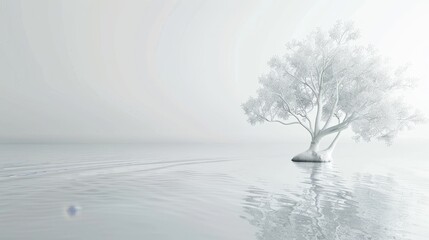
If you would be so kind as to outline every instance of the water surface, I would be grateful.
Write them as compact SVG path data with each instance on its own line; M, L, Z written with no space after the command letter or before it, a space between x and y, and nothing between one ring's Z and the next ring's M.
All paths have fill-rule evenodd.
M360 145L342 146L336 153L335 162L327 164L307 163L294 163L289 160L302 146L263 145L109 145L0 145L0 227L1 239L231 239L429 239L428 207L429 195L429 165L419 152L423 148L414 148L412 153L392 148L371 149L370 155L367 147Z

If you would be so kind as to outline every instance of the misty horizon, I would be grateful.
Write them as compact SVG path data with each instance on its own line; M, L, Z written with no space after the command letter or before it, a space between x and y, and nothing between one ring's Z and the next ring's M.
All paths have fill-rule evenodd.
M320 0L310 1L286 0L1 0L0 6L0 238L9 240L110 239L191 240L378 239L429 240L429 164L427 160L429 139L429 27L429 1L380 0Z
M265 71L270 57L284 51L286 43L294 39L300 39L318 27L326 30L338 20L354 21L365 41L372 44L394 63L411 64L411 72L419 79L418 88L409 95L409 103L416 106L427 116L429 107L426 93L429 89L425 63L429 61L427 51L429 33L421 18L427 18L422 11L426 5L422 1L404 5L399 0L388 5L357 1L345 3L340 1L305 3L291 1L239 2L222 1L210 2L174 1L113 2L25 1L3 1L1 6L0 45L2 51L0 72L2 79L0 108L3 113L0 122L0 143L20 143L151 142L274 142L307 141L306 137L298 127L283 128L279 126L249 126L240 105L257 89L259 75ZM427 141L428 126L421 126L398 136L400 140ZM351 134L347 132L342 139L350 138Z

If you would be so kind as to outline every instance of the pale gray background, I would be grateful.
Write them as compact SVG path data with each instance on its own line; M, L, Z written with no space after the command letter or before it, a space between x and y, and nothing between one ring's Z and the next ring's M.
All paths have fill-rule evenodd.
M257 77L267 69L266 63L272 55L282 53L285 43L294 38L301 38L317 27L330 28L338 19L354 20L365 41L373 44L395 63L412 63L411 72L420 79L420 87L410 95L410 103L415 104L428 116L429 83L427 70L429 61L429 2L425 1L253 1L249 0L197 1L112 1L108 0L92 1L39 0L35 1L1 0L0 8L0 142L240 142L255 141L305 141L307 136L300 128L275 126L267 124L255 127L248 125L240 106L257 88ZM427 141L428 126L419 126L414 130L402 135L398 141Z

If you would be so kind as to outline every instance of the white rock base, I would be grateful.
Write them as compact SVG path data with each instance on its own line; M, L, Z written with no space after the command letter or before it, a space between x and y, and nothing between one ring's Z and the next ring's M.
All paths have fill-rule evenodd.
M331 153L327 151L321 151L317 152L312 150L308 150L306 151L301 153L293 157L292 160L294 162L328 162L332 161Z

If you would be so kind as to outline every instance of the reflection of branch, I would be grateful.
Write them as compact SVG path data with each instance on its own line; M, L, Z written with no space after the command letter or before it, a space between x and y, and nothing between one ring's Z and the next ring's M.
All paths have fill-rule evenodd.
M254 219L248 219L250 223L261 228L257 234L257 238L262 240L275 239L309 239L309 236L315 237L310 239L333 239L334 229L339 226L331 224L339 221L334 222L330 217L340 218L330 214L326 215L324 213L334 213L334 210L339 210L342 208L335 208L330 204L325 204L325 192L321 191L323 182L318 177L319 170L318 166L311 165L310 171L310 187L303 190L299 197L300 200L291 199L284 195L271 194L263 190L257 191L248 191L252 194L262 194L259 196L249 196L244 199L251 205L258 209L245 208L247 213L251 215ZM282 204L276 208L276 202ZM349 214L344 214L340 216L349 216Z
M402 228L397 229L394 221L405 214L397 209L399 202L389 203L390 195L378 190L392 185L393 181L388 178L383 181L372 181L373 175L357 176L358 181L354 180L354 187L353 191L343 184L344 180L333 171L315 164L300 164L299 168L304 168L304 187L297 193L293 192L283 193L271 193L262 189L249 188L248 194L244 199L244 210L248 216L242 216L258 229L255 237L260 240L289 239L393 239L398 236L403 236ZM362 206L364 211L359 211L358 206ZM369 185L368 179L373 184ZM380 218L385 222L379 222ZM364 178L363 182L358 180Z
M320 186L317 185L317 180L315 177L315 173L314 168L310 176L312 188L311 186L310 189L314 194L315 195L314 200L314 205L316 209L316 213L320 216L323 216L323 214L319 205L320 205L320 192L316 189ZM319 217L315 217L315 224L317 227L318 232L322 235L323 239L326 239L326 237L321 226L320 227L320 222L318 218Z

